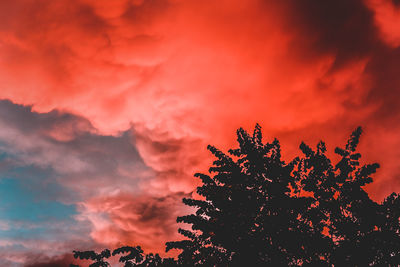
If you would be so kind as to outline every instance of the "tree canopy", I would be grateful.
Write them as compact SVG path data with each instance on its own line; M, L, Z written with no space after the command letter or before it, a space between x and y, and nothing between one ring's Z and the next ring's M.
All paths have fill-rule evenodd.
M364 165L360 163L361 154L356 151L362 131L359 127L353 132L344 148L336 148L335 153L339 155L339 160L334 165L327 155L325 143L320 141L314 150L302 142L300 146L303 155L287 163L282 159L280 145L277 139L263 144L261 127L257 124L252 135L241 128L237 131L238 148L231 149L226 153L212 146L207 147L216 158L209 170L209 174L198 173L194 175L202 180L202 185L197 188L198 198L183 198L183 204L196 208L194 213L176 218L177 222L191 225L191 229L178 229L186 240L166 242L166 250L179 249L181 252L177 259L158 259L158 265L142 265L150 256L143 256L141 249L135 260L129 260L129 266L181 266L377 266L398 266L400 262L400 202L399 195L394 193L387 197L381 204L371 199L363 187L372 181L371 175L380 167L377 163ZM125 253L127 249L116 252Z

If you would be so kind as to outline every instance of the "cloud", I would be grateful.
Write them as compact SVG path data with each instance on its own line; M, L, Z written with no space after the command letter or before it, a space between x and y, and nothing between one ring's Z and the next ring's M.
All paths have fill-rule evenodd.
M72 262L76 261L72 256L72 254L64 254L66 255L59 256L52 258L42 259L38 259L31 263L27 265L24 266L26 267L52 267L56 266L61 267L69 267Z
M112 192L124 185L128 185L131 190L136 190L140 179L144 180L152 177L152 171L143 162L139 154L132 145L132 136L129 131L123 132L118 136L108 136L99 134L95 128L84 118L67 113L61 113L57 111L52 111L48 113L41 113L32 112L30 107L19 106L7 101L0 101L0 112L4 115L0 117L0 139L2 152L11 155L5 160L9 160L12 167L19 164L25 166L33 165L40 169L51 172L49 179L55 180L77 192L81 198L102 192ZM21 177L25 179L24 175L14 174ZM92 187L98 184L98 188Z
M394 152L399 134L396 124L398 120L398 101L396 96L400 87L396 63L399 59L398 32L392 25L396 25L398 7L389 1L334 0L278 1L235 1L127 0L109 1L79 0L41 1L25 0L0 3L2 22L0 29L0 97L31 107L19 108L35 115L25 119L5 108L0 114L14 114L15 118L1 121L0 135L7 153L18 151L18 158L7 157L0 169L7 169L8 164L29 164L54 171L56 181L77 194L71 199L79 199L84 207L94 207L95 199L129 207L128 201L158 203L155 199L168 198L193 191L197 181L191 178L193 172L206 170L212 159L205 149L206 144L213 144L223 149L229 148L235 144L235 131L240 125L250 130L257 121L263 126L266 139L276 136L281 139L286 157L298 154L297 146L303 139L312 143L322 138L333 146L342 144L357 125L364 126L366 133L360 147L367 162L378 161L383 167L376 179L379 186L368 188L374 198L380 199L390 190L399 190L396 179L398 155ZM88 219L106 234L112 242L128 233L106 226L122 217L111 206L99 214L85 213ZM56 198L68 203L72 197L61 190ZM163 233L158 240L168 237Z
M146 193L144 185L154 178L154 171L147 167L132 144L133 136L129 131L122 132L117 136L100 135L89 121L79 116L54 110L47 113L32 112L31 107L18 105L2 100L0 104L0 200L2 204L0 208L1 223L0 234L0 257L8 261L3 264L23 264L29 262L35 262L38 257L55 257L64 253L72 253L72 249L97 249L99 244L90 235L96 236L96 224L86 217L85 202L102 197L118 197L121 193L134 195ZM100 211L108 215L116 207L111 206L110 210ZM166 206L164 213L173 214L168 210L173 206ZM111 244L110 240L102 239L103 244ZM169 192L163 191L164 196L168 196ZM114 232L120 231L116 226ZM100 201L99 206L103 205Z
M65 242L62 244L59 242L44 242L40 240L30 240L17 243L13 241L8 241L9 245L4 245L4 240L2 243L0 249L0 263L4 266L27 266L37 264L49 264L53 261L54 266L66 266L64 265L56 265L56 263L62 263L68 266L72 261L72 250L78 246L89 245L89 243L82 240L82 242Z
M184 212L188 212L188 209L183 207L181 201L183 197L188 197L183 193L173 194L163 197L154 197L145 194L139 195L135 195L124 193L113 196L101 196L91 199L84 203L84 211L81 215L93 223L94 227L91 237L99 243L108 245L114 248L128 244L139 245L147 252L157 252L165 255L165 240L179 240L181 238L177 232L178 226L175 219Z
M103 134L113 133L133 127L137 134L144 137L137 141L138 151L145 161L159 172L159 183L179 176L175 190L190 190L188 185L178 185L189 178L197 166L183 167L183 164L203 154L205 144L212 142L227 146L236 128L240 126L250 127L258 120L267 130L296 129L315 123L323 123L346 113L345 104L363 95L368 89L358 90L367 84L361 76L368 58L362 53L355 59L336 67L339 58L349 57L357 51L362 41L346 52L345 48L355 41L368 39L369 12L357 1L346 10L345 16L337 17L345 3L328 2L327 6L306 2L299 13L297 4L293 5L288 2L279 4L274 1L219 2L207 1L85 1L59 1L55 3L30 1L5 4L4 9L15 15L5 27L0 35L2 39L4 70L0 75L2 91L1 96L23 104L32 104L34 110L44 112L56 108L84 115ZM307 6L312 7L319 21L311 21ZM62 131L52 133L61 140L69 137ZM355 19L356 23L344 33L340 30ZM181 162L172 160L178 153L188 159ZM372 111L359 105L357 109L366 114ZM153 149L156 143L165 148L162 152ZM34 25L27 30L26 24L33 21ZM166 151L171 151L170 156L165 160ZM335 47L344 47L338 53ZM313 36L309 41L304 35ZM352 33L357 28L357 37ZM365 30L359 31L361 25ZM22 75L24 79L16 79Z
M379 30L380 36L382 40L390 46L395 47L400 47L400 31L398 26L397 26L400 22L400 8L398 4L396 6L395 1L385 0L366 0L365 2L369 8L373 11L374 15L374 22Z

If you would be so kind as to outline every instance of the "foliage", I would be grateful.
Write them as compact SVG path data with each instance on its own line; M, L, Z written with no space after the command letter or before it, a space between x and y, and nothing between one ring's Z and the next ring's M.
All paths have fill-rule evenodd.
M111 250L106 249L99 253L97 253L93 251L82 251L84 252L78 251L73 251L74 255L74 258L85 259L94 261L96 261L88 266L90 267L107 267L111 265L103 259L108 258L111 256L110 251Z
M157 254L151 254L144 255L142 250L140 246L132 247L128 246L124 246L116 249L112 253L107 249L99 254L93 251L82 251L84 252L76 251L73 252L75 258L91 260L96 261L88 266L91 267L107 267L111 265L108 262L104 261L104 258L109 258L112 254L112 256L116 256L118 254L124 254L128 253L128 255L119 257L119 262L124 263L124 267L131 267L135 266L142 267L157 267L161 266L166 267L173 267L178 265L173 258L162 258ZM79 265L70 264L70 267L79 267Z
M198 187L197 192L204 199L183 199L184 204L197 209L195 214L178 217L177 221L192 225L192 230L179 230L188 240L167 243L167 250L175 248L183 250L178 259L181 265L254 266L343 266L398 265L400 247L399 229L399 195L393 194L381 204L373 202L362 187L372 181L370 175L376 172L378 164L361 165L359 161L361 156L356 150L362 130L358 128L353 132L344 149L338 148L334 151L341 157L335 166L327 156L325 143L320 142L315 151L302 142L300 148L304 155L286 163L281 159L280 146L277 140L263 144L262 139L261 127L257 125L252 136L242 129L237 130L239 148L229 150L227 155L211 145L207 148L217 157L209 171L211 175L196 174L203 182L202 186Z

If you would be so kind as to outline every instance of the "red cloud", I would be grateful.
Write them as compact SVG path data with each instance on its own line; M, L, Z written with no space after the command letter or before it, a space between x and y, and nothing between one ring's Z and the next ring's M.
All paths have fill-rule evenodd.
M395 5L394 1L388 0L366 0L366 3L371 9L374 13L374 17L376 25L380 31L381 39L389 45L393 47L400 47L400 7Z
M391 158L399 155L387 152L399 137L398 131L391 126L398 118L396 110L399 81L394 74L395 64L387 65L388 61L398 62L400 55L394 47L398 45L398 33L391 23L397 22L395 6L370 0L367 6L362 0L346 1L263 1L259 0L239 1L124 0L112 1L83 0L77 1L2 1L0 8L3 23L0 27L0 98L7 98L17 103L32 104L35 111L44 112L56 108L85 116L101 134L114 134L132 127L136 137L135 143L143 161L155 171L157 177L141 183L141 194L147 197L105 196L94 197L83 204L92 211L94 227L93 238L108 243L131 240L157 250L168 236L160 227L172 230L174 213L162 225L155 217L147 223L129 216L142 216L140 207L155 202L154 210L159 210L160 201L154 199L192 191L196 182L191 177L194 172L206 169L210 162L205 147L209 142L223 148L233 146L235 138L234 131L241 126L250 129L258 121L268 137L281 137L290 157L300 142L300 135L312 141L323 137L328 143L341 144L356 126L365 125L367 129L365 139L372 140L376 127L384 140L364 147L372 156L366 159L393 162ZM75 132L68 128L62 131L52 130L47 134L60 141L70 140ZM132 228L134 224L155 239L157 244L148 242L145 236ZM397 166L388 162L390 173L397 173ZM387 189L371 190L377 198ZM101 212L110 217L97 217L93 214ZM101 209L103 200L108 202L108 208ZM168 200L166 205L174 205L175 201ZM394 175L381 180L392 181Z
M91 235L94 240L101 244L113 247L116 247L129 244L133 246L140 245L147 253L152 252L157 252L165 255L165 240L175 240L180 238L177 232L176 217L182 212L188 212L188 209L182 208L181 199L186 195L180 194L171 195L164 197L154 197L147 195L141 195L137 196L125 193L119 193L118 195L93 198L82 204L82 218L86 218L93 223L94 229Z

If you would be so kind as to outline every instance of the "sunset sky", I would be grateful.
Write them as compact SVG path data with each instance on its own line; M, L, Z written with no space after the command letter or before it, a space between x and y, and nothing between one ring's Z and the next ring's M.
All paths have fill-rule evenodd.
M0 2L0 266L52 266L71 261L72 250L112 248L121 245L141 245L146 252L165 252L164 242L181 238L177 232L176 216L188 213L188 209L181 203L182 197L190 196L198 183L192 174L206 171L213 161L206 149L208 143L225 150L236 145L235 132L239 126L251 131L257 122L262 126L265 141L279 138L286 161L300 154L298 147L302 140L313 146L321 139L327 142L328 151L344 144L351 132L359 125L365 130L359 147L365 163L378 162L381 166L367 190L374 200L380 201L391 192L400 191L400 1L395 0L74 0L15 0Z

